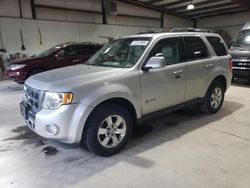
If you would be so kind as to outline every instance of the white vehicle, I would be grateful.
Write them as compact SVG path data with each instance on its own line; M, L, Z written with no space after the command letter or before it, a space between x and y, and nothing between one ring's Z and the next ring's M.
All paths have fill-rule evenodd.
M35 132L43 137L67 143L81 143L93 153L103 156L108 156L118 153L126 144L137 121L156 113L170 111L191 104L199 103L207 113L216 113L222 106L225 92L231 83L232 78L230 56L222 39L219 35L211 33L182 32L178 33L144 34L126 37L116 40L104 47L84 64L58 69L35 75L25 81L24 98L21 104L21 111L29 127Z

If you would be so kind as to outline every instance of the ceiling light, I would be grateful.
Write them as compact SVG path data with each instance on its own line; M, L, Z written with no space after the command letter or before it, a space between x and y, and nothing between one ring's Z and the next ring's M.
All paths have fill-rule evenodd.
M188 10L191 10L195 8L193 2L192 4L192 0L191 2L187 7Z

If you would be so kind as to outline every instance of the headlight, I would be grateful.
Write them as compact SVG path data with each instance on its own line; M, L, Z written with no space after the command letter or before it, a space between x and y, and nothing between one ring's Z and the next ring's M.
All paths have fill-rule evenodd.
M70 104L72 103L73 98L73 94L69 92L65 93L59 93L49 92L45 92L45 94L43 104L43 108L45 109L49 109L53 110L58 108L63 105Z
M10 70L15 70L20 69L26 66L25 64L14 64L10 66Z

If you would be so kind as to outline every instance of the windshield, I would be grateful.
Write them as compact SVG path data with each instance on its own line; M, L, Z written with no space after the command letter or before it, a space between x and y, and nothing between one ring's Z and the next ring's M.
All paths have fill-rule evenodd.
M58 50L62 48L62 46L57 46L59 45L55 46L51 48L50 48L47 50L37 55L39 57L45 57L50 55Z
M104 47L97 53L91 58L87 61L86 65L103 66L110 67L125 68L129 68L135 65L138 60L148 45L151 39L152 38L146 37L139 37L137 38L129 38L119 39L112 42Z
M238 35L234 43L233 44L234 47L250 47L250 30L242 30Z

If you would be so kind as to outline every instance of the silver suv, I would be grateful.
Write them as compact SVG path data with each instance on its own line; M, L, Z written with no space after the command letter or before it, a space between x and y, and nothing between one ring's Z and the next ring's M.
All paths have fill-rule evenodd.
M192 104L199 104L206 113L216 113L222 106L225 92L230 85L232 76L230 56L222 39L219 35L210 33L183 32L179 33L144 34L126 37L116 40L105 46L84 64L54 70L35 75L30 78L25 82L24 93L24 98L20 105L22 114L30 128L35 132L43 137L67 143L80 143L94 153L101 156L108 156L118 153L126 144L137 121L151 116L157 113L168 112Z

